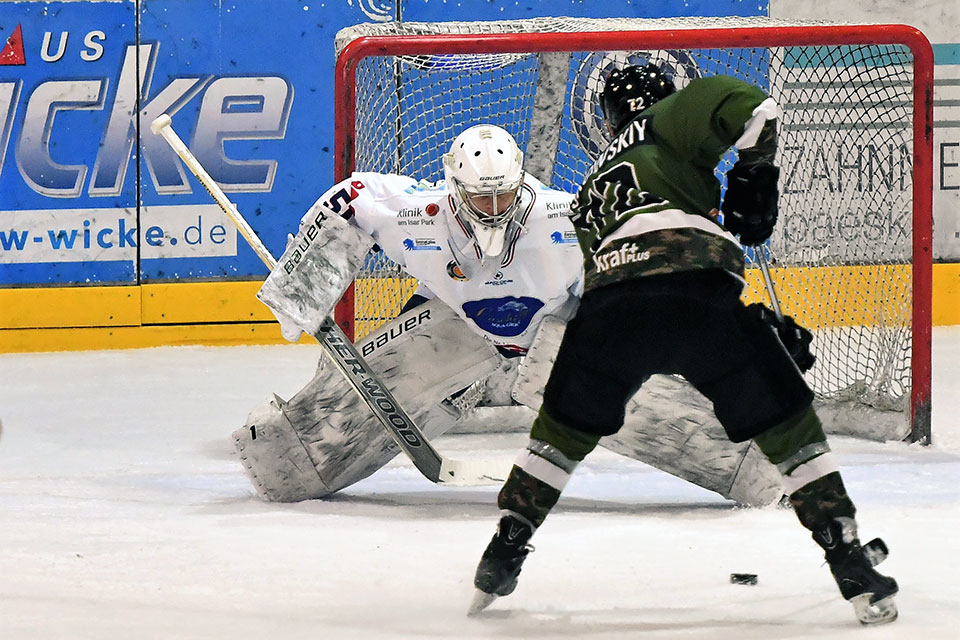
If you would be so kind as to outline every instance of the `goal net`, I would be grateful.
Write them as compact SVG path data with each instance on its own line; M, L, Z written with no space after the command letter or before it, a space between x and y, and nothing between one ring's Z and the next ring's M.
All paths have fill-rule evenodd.
M551 187L575 193L606 141L598 101L605 75L614 67L652 61L671 72L678 90L695 77L723 74L740 77L768 91L782 106L778 155L781 218L766 251L781 308L813 332L817 363L807 375L827 430L878 439L929 439L931 248L931 137L932 55L926 39L913 28L895 25L795 24L763 18L679 19L614 19L546 18L521 21L458 23L377 23L346 28L337 34L336 179L344 179L352 170L397 173L428 180L443 179L441 156L461 129L485 121L508 129L525 152L525 169ZM374 253L337 312L337 322L358 339L393 317L417 285L380 253ZM766 288L749 249L747 301L767 301ZM716 168L719 180L736 159L733 150Z

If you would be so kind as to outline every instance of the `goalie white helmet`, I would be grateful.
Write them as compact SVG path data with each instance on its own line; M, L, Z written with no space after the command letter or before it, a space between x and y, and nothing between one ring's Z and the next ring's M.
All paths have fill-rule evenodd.
M471 228L483 256L498 256L503 250L505 234L519 206L518 192L523 182L523 155L513 137L505 130L497 126L484 124L471 127L461 132L454 141L449 152L443 155L445 178L455 203L457 217Z

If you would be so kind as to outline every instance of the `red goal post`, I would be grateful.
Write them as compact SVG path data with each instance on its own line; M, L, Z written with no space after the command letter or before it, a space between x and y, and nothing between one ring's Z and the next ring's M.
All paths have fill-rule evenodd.
M550 186L574 192L602 143L595 100L604 71L614 64L652 60L672 68L679 89L691 76L729 73L753 81L779 101L783 107L778 162L781 166L781 221L768 247L772 270L783 310L813 330L818 363L807 375L828 430L877 439L930 440L932 245L932 138L933 56L929 42L917 29L902 25L862 25L782 22L764 18L678 19L661 20L544 18L535 20L465 23L384 23L355 26L338 32L335 83L335 179L342 180L355 170L405 174L430 181L443 178L438 159L461 128L486 120L509 129L525 151L528 170ZM349 336L360 337L395 315L414 284L382 257L373 255L365 273L339 304L335 319ZM756 268L749 268L747 299L762 301L766 296Z

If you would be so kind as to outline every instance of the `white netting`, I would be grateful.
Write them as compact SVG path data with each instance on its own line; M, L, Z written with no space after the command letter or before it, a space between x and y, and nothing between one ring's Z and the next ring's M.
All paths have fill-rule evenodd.
M726 74L748 79L770 93L783 107L778 158L781 169L781 221L770 243L770 260L782 308L814 332L817 364L807 377L821 402L836 401L835 414L883 425L879 438L901 437L909 430L911 326L913 56L906 45L884 43L783 47L770 42L738 48L702 49L682 44L685 30L742 27L762 29L789 24L760 18L658 20L546 18L520 22L456 23L377 23L344 29L337 35L337 51L360 36L446 34L677 30L676 48L493 54L452 54L441 49L430 55L364 57L356 66L355 169L399 173L431 180L443 178L440 156L463 127L487 121L510 130L526 154L526 169L550 186L574 193L605 141L597 99L604 76L614 66L651 60L672 69L678 89L695 76ZM358 282L356 316L358 337L397 313L414 285L381 255L371 256L369 271ZM757 269L748 269L751 301L767 298ZM718 167L719 177L736 159L732 153ZM878 411L868 419L858 414L866 406Z

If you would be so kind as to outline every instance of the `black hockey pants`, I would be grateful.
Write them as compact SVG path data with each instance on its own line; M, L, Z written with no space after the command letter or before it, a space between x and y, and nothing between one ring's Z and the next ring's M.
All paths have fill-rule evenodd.
M615 433L623 424L625 404L652 374L679 374L712 401L716 415L732 442L743 442L808 408L814 396L772 328L739 302L739 283L729 274L713 269L646 277L610 285L585 293L575 317L569 322L545 390L543 410L554 419L581 431L602 436Z

